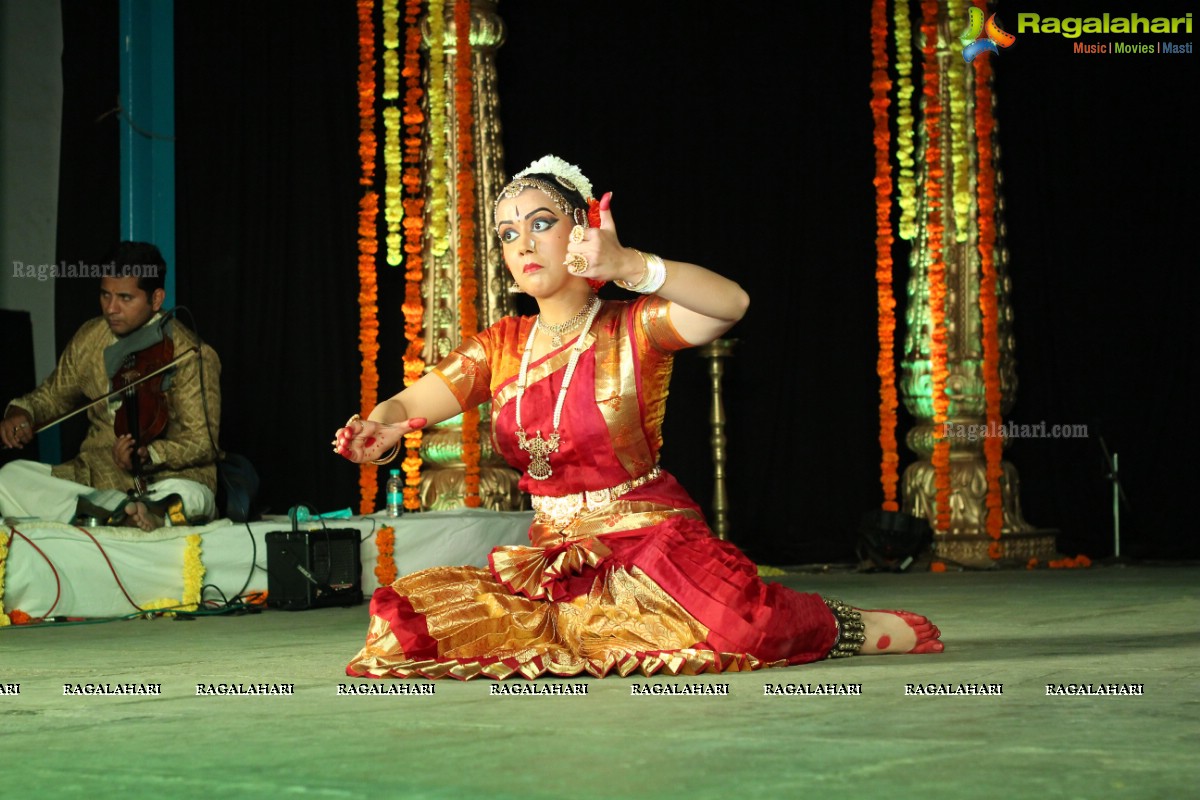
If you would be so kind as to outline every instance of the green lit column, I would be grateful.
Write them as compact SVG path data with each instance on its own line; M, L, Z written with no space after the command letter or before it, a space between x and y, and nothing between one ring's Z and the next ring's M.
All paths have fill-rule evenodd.
M120 234L122 239L151 242L158 246L167 264L165 307L174 307L175 267L175 225L173 0L120 0L120 105L123 110L123 123L120 129L121 213Z

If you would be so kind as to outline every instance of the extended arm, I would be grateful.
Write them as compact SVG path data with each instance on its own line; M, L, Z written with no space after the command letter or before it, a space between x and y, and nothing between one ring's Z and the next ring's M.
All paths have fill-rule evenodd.
M449 419L462 411L458 401L444 381L433 373L428 373L411 386L377 405L364 420L354 417L342 428L337 431L333 443L334 451L356 463L377 460L386 455L398 444L406 433Z

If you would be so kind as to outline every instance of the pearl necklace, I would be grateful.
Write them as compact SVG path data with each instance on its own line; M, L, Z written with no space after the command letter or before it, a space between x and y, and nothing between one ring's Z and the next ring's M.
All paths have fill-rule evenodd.
M521 405L527 381L528 370L535 337L540 324L540 314L531 330L522 357L517 381L515 419L517 428L516 432L519 448L530 454L531 460L527 471L530 477L536 480L546 480L553 474L548 456L557 451L560 440L559 430L562 410L567 392L579 359L587 344L587 336L602 303L594 293L580 313L586 312L586 320L572 350L558 395L553 415L553 431L548 439L543 439L539 429L533 438L528 438L522 424Z

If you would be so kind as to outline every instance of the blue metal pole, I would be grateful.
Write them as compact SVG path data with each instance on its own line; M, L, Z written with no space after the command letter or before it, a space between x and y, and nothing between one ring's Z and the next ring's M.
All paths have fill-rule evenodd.
M175 232L173 0L120 0L119 16L120 36L120 101L123 111L120 139L121 209L121 239L147 241L158 246L168 266L165 288L165 308L175 305Z

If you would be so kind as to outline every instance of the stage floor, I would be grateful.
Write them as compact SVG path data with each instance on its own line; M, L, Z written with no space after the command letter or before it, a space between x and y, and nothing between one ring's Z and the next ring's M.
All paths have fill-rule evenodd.
M1194 796L1198 780L1200 567L1142 565L1065 571L876 575L851 573L791 574L773 580L870 608L899 606L926 613L941 627L948 650L939 656L859 657L781 670L692 678L541 680L524 686L586 686L586 695L492 695L493 682L390 682L434 686L433 694L340 696L344 664L363 642L367 606L177 621L166 618L88 625L0 629L1 792L10 797L180 798L313 796L430 798L707 797L1136 798ZM223 684L294 684L293 695L197 696L197 685ZM161 695L64 695L64 684L161 684ZM765 684L861 686L861 694L764 696ZM728 696L631 694L645 685L685 685L728 684ZM1116 685L1143 694L1047 695L1047 685ZM1002 694L929 694L932 689L1002 684Z

